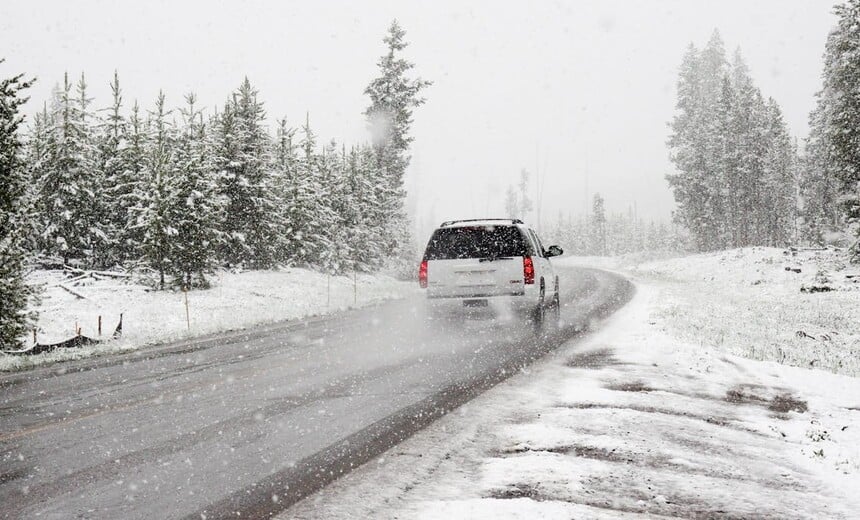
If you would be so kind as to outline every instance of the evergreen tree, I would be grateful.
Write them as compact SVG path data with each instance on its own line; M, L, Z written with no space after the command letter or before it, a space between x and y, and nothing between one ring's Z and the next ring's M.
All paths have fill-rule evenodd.
M691 44L688 48L681 65L677 86L678 98L675 115L671 123L672 133L668 142L671 152L670 157L679 172L666 176L679 209L677 213L680 223L689 229L697 231L705 226L710 217L707 208L708 199L705 187L706 165L705 149L702 130L708 123L705 112L706 101L703 94L702 79L699 51ZM709 248L707 232L695 233L698 239L697 248L701 250Z
M227 199L227 205L222 226L225 236L224 257L229 263L246 265L255 268L266 268L272 266L278 253L277 248L276 201L274 193L275 180L272 175L269 137L263 125L265 114L262 103L257 100L257 92L246 78L227 104L216 129L218 133L215 152L218 160L219 193Z
M33 293L24 279L26 233L30 227L25 219L28 215L26 193L26 170L22 162L23 145L17 132L24 118L19 114L20 108L28 99L21 96L21 92L32 85L32 81L23 79L23 74L0 80L0 345L4 348L17 348L34 317L28 312L28 304Z
M604 200L599 194L595 194L593 199L590 230L592 234L590 238L591 244L591 252L598 255L607 255L607 221L605 213Z
M187 106L182 110L183 126L175 147L175 155L171 164L174 193L169 220L176 233L170 241L170 271L177 283L186 289L210 286L205 275L214 268L216 261L217 226L223 219L223 199L216 194L217 188L214 177L207 167L207 144L202 114L195 105L197 99L193 93L185 96Z
M357 251L356 254L363 259L360 263L364 265L366 269L375 270L381 267L389 259L391 252L389 246L388 229L385 224L385 201L390 198L392 189L379 174L375 157L375 152L371 146L364 145L359 148L358 176L357 183L358 187L357 198L360 204L359 210L361 215L362 227L365 231L367 252Z
M839 192L837 179L832 170L831 162L829 157L831 150L827 143L824 129L828 123L826 120L827 112L823 107L820 92L818 105L810 114L810 133L805 142L805 153L801 160L799 185L800 213L802 219L801 234L804 241L818 245L824 245L825 235L837 229L841 222L841 215L837 203Z
M778 106L773 101L765 102L738 50L730 66L726 60L722 41L716 32L701 53L690 45L683 60L679 77L677 112L671 123L672 133L669 142L671 157L679 172L667 176L678 206L676 218L690 233L696 249L702 251L734 247L783 244L792 238L796 211L796 151L792 145Z
M98 255L95 251L103 245L106 237L97 220L98 212L94 210L100 205L97 181L92 174L94 153L91 138L89 103L83 74L77 86L77 100L72 95L72 86L66 73L62 89L55 96L46 153L47 158L44 170L39 175L39 194L44 226L43 236L48 254L59 254L65 264L72 260L91 266Z
M860 0L849 0L833 9L838 18L837 25L828 36L824 58L823 87L818 96L818 105L812 117L812 134L810 138L811 171L807 178L806 198L806 204L816 210L809 215L814 220L823 220L826 224L829 219L823 217L829 214L831 183L835 185L838 195L837 204L846 223L856 236L860 236L860 91L856 88L860 80ZM853 250L855 259L860 260L860 242L855 240ZM823 197L820 201L813 200L810 195Z
M278 121L273 149L273 186L275 197L277 201L275 221L278 227L278 245L275 260L280 263L288 265L295 264L301 247L300 241L295 238L299 226L293 220L297 218L295 208L297 192L298 159L293 141L295 130L287 126L287 121L284 117Z
M39 220L35 229L42 240L27 246L32 250L62 257L62 262L97 267L119 264L149 268L157 272L157 285L164 289L170 279L186 287L206 285L205 275L218 260L254 268L266 268L281 262L340 272L352 269L376 269L395 255L409 257L409 227L403 208L403 175L408 164L412 110L424 102L417 94L430 83L406 78L412 65L396 55L405 48L402 31L394 24L386 40L390 52L379 61L383 74L366 89L373 105L365 113L371 126L385 119L383 136L369 145L349 149L333 142L319 150L309 123L305 124L299 145L294 145L294 132L281 122L274 142L266 129L264 108L247 78L206 125L192 98L181 112L182 128L176 128L162 92L145 121L136 102L126 118L117 73L111 82L112 104L93 116L83 74L75 92L67 77L49 107L36 116L25 151Z
M218 257L229 264L234 264L240 261L240 257L247 256L243 237L240 230L241 217L230 214L237 204L233 199L232 191L242 184L241 173L238 162L239 150L238 130L236 119L236 112L232 105L232 101L228 101L220 114L216 113L210 120L209 166L218 185L218 195L224 197L226 206L223 221L219 224L219 229L223 235Z
M391 241L391 252L402 257L410 242L408 231L409 227L404 210L405 191L403 178L410 161L409 148L414 138L409 134L413 118L413 109L423 104L426 100L419 94L432 83L420 78L411 78L407 75L415 65L399 55L408 45L405 39L405 32L395 19L383 40L389 51L379 59L378 66L381 75L371 81L364 93L369 96L371 103L365 112L369 129L372 135L378 173L388 184L385 198L380 200L384 212L383 221Z
M297 260L300 265L321 267L327 251L336 246L330 240L326 227L336 220L330 205L325 201L325 193L319 177L322 159L316 151L316 137L310 126L309 117L306 117L306 121L302 129L302 139L299 145L303 152L299 161L296 176L293 204L290 221L295 229L294 237L298 243Z
M144 207L148 196L148 191L151 185L146 175L147 154L150 146L148 122L141 118L139 104L134 102L121 141L126 145L120 149L121 154L119 161L123 166L117 179L111 183L108 194L109 199L119 214L116 245L117 255L122 262L135 262L141 258L144 232L144 226L138 225L139 208Z
M127 258L128 252L121 242L128 218L128 210L132 185L125 177L126 167L124 162L126 127L126 121L121 113L122 105L122 96L117 73L115 72L111 83L112 103L98 130L95 165L97 181L102 187L96 214L96 221L103 225L106 236L105 244L108 249L104 252L102 263L106 265L113 263L120 263Z
M49 164L49 145L50 131L53 124L45 102L42 111L34 116L34 121L26 141L26 158L25 162L27 183L27 188L30 214L25 220L28 226L28 236L26 246L28 251L38 255L44 252L44 244L41 237L41 233L43 229L42 218L44 211L43 203L45 202L39 195L39 180Z
M132 209L134 227L140 230L142 261L158 274L158 287L163 290L166 286L166 275L172 270L171 261L171 243L177 232L172 221L172 211L176 204L177 195L176 182L172 175L174 171L174 154L175 130L167 118L169 114L165 106L165 96L161 91L157 98L155 111L150 113L149 134L142 167L143 180L140 187L137 203Z
M625 214L615 214L607 215L600 201L595 212L575 219L570 215L565 219L560 212L557 221L546 235L547 243L559 244L567 254L580 255L620 255L645 251L682 252L683 248L677 238L673 235L674 230L664 222L656 223L652 220L646 225L632 209ZM601 213L605 216L601 225ZM605 250L602 244L605 235ZM605 234L601 234L601 227L605 230Z
M82 191L79 195L79 201L84 203L79 231L85 265L92 267L104 267L109 263L110 239L105 224L108 212L104 198L104 178L97 162L96 129L97 121L90 109L92 98L88 96L88 86L83 72L76 86L76 100L79 127L81 134L80 178Z
M785 246L795 242L798 238L795 233L798 209L798 181L797 177L798 165L797 150L786 129L781 110L772 98L767 101L766 127L768 148L764 151L762 193L762 204L758 207L761 217L758 221L762 227L762 234L767 245L776 246Z
M318 163L319 169L318 181L322 205L328 210L323 214L328 217L327 221L321 221L320 231L325 235L325 239L331 246L323 250L318 262L325 272L340 273L352 269L352 252L349 246L350 205L345 158L339 150L336 141L331 141L324 149L321 157Z
M343 218L347 232L346 242L350 252L349 261L353 269L362 270L372 270L379 266L384 256L383 246L384 242L377 217L379 209L374 188L375 171L372 148L367 147L353 147L349 153L345 162L345 175L344 182L346 189L345 197L348 202L345 206Z

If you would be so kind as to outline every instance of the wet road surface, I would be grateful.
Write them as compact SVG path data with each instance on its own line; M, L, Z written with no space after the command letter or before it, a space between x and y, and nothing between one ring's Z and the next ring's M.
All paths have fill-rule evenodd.
M349 470L369 460L587 328L590 323L622 306L632 294L632 286L618 276L592 269L560 268L563 328L548 337L538 338L523 322L479 319L427 323L421 298L395 301L372 307L299 322L289 322L147 349L129 354L65 363L0 377L0 518L186 518L267 517L278 513Z

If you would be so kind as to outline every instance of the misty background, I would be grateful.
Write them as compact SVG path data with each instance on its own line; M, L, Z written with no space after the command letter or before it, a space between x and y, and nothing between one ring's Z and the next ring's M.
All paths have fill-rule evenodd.
M675 205L664 176L673 170L665 144L674 107L678 66L689 42L702 46L717 28L730 52L740 46L757 85L782 106L791 135L802 139L820 82L821 56L827 34L834 23L830 0L741 2L637 1L544 2L528 5L510 2L325 2L325 9L318 3L226 2L48 2L4 3L0 8L0 45L7 59L3 67L37 77L25 113L36 113L67 70L73 79L84 71L96 106L107 106L114 69L120 72L126 101L150 106L163 88L169 106L181 106L183 94L194 91L209 115L247 75L259 91L272 129L276 118L286 117L298 128L307 112L320 139L357 142L370 140L362 114L367 102L363 90L376 72L375 64L384 49L381 37L393 17L408 31L405 57L416 64L415 74L434 82L424 93L428 103L415 111L411 165L407 173L408 205L419 243L444 219L503 215L505 189L516 182L523 167L545 183L540 198L532 186L532 196L541 206L541 223L533 212L528 220L544 228L561 214L575 216L589 212L591 194L602 193L609 213L635 210L640 218L668 221Z

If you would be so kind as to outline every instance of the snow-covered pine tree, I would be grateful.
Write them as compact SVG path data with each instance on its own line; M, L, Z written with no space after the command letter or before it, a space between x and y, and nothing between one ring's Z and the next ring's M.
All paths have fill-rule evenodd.
M297 189L298 159L293 141L295 129L289 127L285 117L277 121L276 134L272 149L273 187L276 203L277 245L276 262L287 265L292 265L296 263L301 244L296 238L297 228L293 221L294 207Z
M658 251L662 250L660 231L654 220L650 220L645 233L645 249L649 251Z
M102 187L97 219L101 224L107 237L105 241L108 249L104 252L102 263L106 265L120 263L128 259L127 250L122 241L128 218L127 212L132 186L124 176L127 169L125 162L125 139L127 132L125 119L121 112L122 108L122 96L117 71L111 83L112 105L105 110L106 114L101 121L96 135L95 166L97 179Z
M336 246L331 242L327 227L337 220L330 205L325 199L325 192L320 177L322 157L316 152L316 137L311 128L308 115L306 121L302 128L302 136L299 146L302 151L297 165L290 218L291 225L295 231L293 237L298 247L296 261L300 265L321 267L327 252Z
M375 270L382 266L391 254L389 237L387 235L388 230L385 219L386 210L384 201L389 200L392 187L381 177L376 160L376 153L372 146L364 145L359 147L358 192L359 212L367 241L366 245L367 251L356 250L360 263L370 270Z
M121 150L122 154L121 161L123 167L117 179L113 182L108 197L123 220L122 225L116 231L118 235L115 248L122 262L135 263L140 262L143 256L142 249L143 245L144 227L137 224L139 213L135 208L142 208L148 198L149 182L146 176L147 155L149 146L149 123L141 117L139 104L136 100L133 105L121 140L126 144Z
M691 44L684 57L679 76L677 112L670 124L673 131L668 144L678 172L667 176L678 206L675 218L690 232L695 249L702 251L760 244L785 243L795 211L790 208L791 197L784 195L796 189L793 151L777 107L768 105L754 83L738 50L730 68L727 63L722 41L716 31L705 48L700 53Z
M370 178L364 174L368 171L362 161L363 159L360 148L352 147L344 159L343 179L346 203L343 208L342 218L347 232L345 239L349 251L348 262L351 269L365 271L375 266L375 258L376 249L373 241L375 222L371 219L374 211L374 195Z
M328 145L324 147L319 161L318 184L320 191L322 205L326 208L329 221L322 224L321 230L330 246L323 251L319 258L319 265L324 271L332 273L342 273L353 269L349 238L350 207L349 190L345 168L345 157L333 139Z
M33 292L24 279L25 262L27 254L25 247L29 225L25 220L28 215L26 204L27 174L22 160L23 146L18 131L23 119L19 112L21 106L28 100L20 94L33 83L29 80L25 80L22 74L0 80L0 348L17 348L30 325L33 317L28 311L28 305Z
M739 124L737 117L740 112L738 97L733 84L727 75L723 75L719 95L713 102L706 100L705 109L708 115L703 125L699 143L703 150L704 157L702 181L704 211L697 223L697 233L700 243L704 244L706 250L729 248L738 236L736 225L741 216L745 198L742 193L743 180L738 153L739 138L734 130Z
M757 210L752 205L756 182L755 153L751 148L750 129L753 124L752 114L755 93L740 54L735 52L731 73L723 74L722 89L715 112L717 126L708 140L712 142L713 163L716 167L710 176L714 181L709 190L719 200L720 207L714 207L708 228L713 235L710 249L719 249L741 247L749 242L752 233L749 227L751 211Z
M788 133L781 110L771 97L766 104L766 140L767 148L764 152L763 165L762 194L758 212L761 216L759 223L761 228L763 241L766 245L780 247L796 242L797 200L798 183L797 174L798 163L796 147Z
M604 200L599 193L594 195L592 204L591 223L589 227L591 231L590 241L592 254L603 255L607 255L607 221L605 211Z
M727 77L728 69L723 42L716 30L702 52L690 45L685 53L679 74L677 111L670 125L673 131L669 141L671 157L679 172L667 176L678 206L677 219L693 234L698 250L710 250L725 247L729 239L727 219L734 212L729 203L726 171L734 169L733 145L727 140L734 139L726 130L731 127L736 101L733 85Z
M139 186L136 204L130 209L135 228L140 231L142 261L158 274L158 288L163 290L166 286L166 276L172 270L171 261L171 243L177 232L171 221L172 211L176 204L177 193L175 180L172 175L174 168L175 129L167 118L169 114L165 107L165 95L159 91L154 112L150 113L148 127L149 131L142 168L143 179Z
M186 105L181 111L183 125L176 141L174 157L171 166L173 170L171 174L174 195L171 199L170 226L176 231L170 240L170 259L169 270L177 284L186 289L209 287L206 275L216 266L217 252L218 226L223 219L224 202L221 196L217 195L217 186L213 174L207 167L207 142L202 114L195 105L197 97L192 93L185 96Z
M407 75L415 65L400 56L408 44L405 40L405 32L394 19L383 39L388 51L377 61L380 75L371 81L364 93L369 96L371 103L364 113L371 133L379 174L390 186L390 195L380 202L385 212L385 226L391 241L391 252L406 261L404 253L410 249L409 227L404 209L405 194L403 178L410 161L409 148L414 138L409 134L413 118L413 109L423 104L426 100L419 94L432 83L420 78L411 78Z
M696 47L691 44L684 55L680 69L677 85L678 100L676 106L676 113L670 124L672 131L668 144L670 151L670 157L678 171L666 176L678 207L677 216L680 223L693 232L697 239L697 247L701 250L708 249L707 236L701 229L708 218L707 203L707 195L705 187L706 163L704 148L701 143L701 132L707 119L705 111L706 104L703 94L700 53Z
M774 185L768 186L767 159L772 150L772 139L777 138L777 130L772 124L781 125L782 121L772 123L770 119L772 114L759 89L754 86L750 73L738 50L735 55L733 66L733 83L738 99L732 130L737 137L734 153L738 160L736 177L739 182L737 189L738 208L740 212L732 223L733 240L729 242L729 247L742 247L752 245L769 245L783 238L772 236L773 229L769 224L791 216L794 212L790 210L788 215L776 215L785 208L772 206L768 187L776 189ZM795 185L791 170L783 178L783 172L772 171L770 175L770 181L784 180L790 183L783 189L794 190ZM770 166L778 166L775 160Z
M227 203L222 230L225 234L224 257L230 264L241 264L255 268L272 267L277 256L277 225L275 221L277 211L270 154L271 148L270 138L263 124L265 117L263 104L257 100L257 92L246 78L226 105L217 128L216 151L219 161L218 165L219 193L226 198Z
M842 215L837 204L839 196L839 182L833 170L834 166L830 158L832 150L828 143L825 128L829 125L827 108L823 101L822 93L818 92L818 106L810 114L810 132L805 142L805 152L800 163L799 191L800 195L801 237L807 244L824 245L826 235L839 229L842 222Z
M701 181L702 212L696 222L696 233L699 241L706 251L726 247L726 212L725 168L726 152L719 144L723 137L723 132L727 122L725 118L730 117L733 92L725 80L728 69L724 43L719 33L716 29L700 54L700 63L698 69L700 89L698 103L699 111L695 114L697 126L690 129L693 133L693 143L702 162L697 165ZM720 110L725 112L724 118L717 117Z
M854 238L853 252L855 260L860 261L860 91L857 87L860 82L860 0L848 0L833 9L838 18L837 25L828 36L824 58L823 87L819 97L818 109L823 123L818 129L824 135L818 136L828 148L826 156L829 163L825 171L835 176L839 193L838 204Z
M86 266L94 267L105 267L109 261L110 241L106 227L108 209L105 204L104 193L104 179L97 163L97 145L96 118L90 109L93 98L88 96L88 86L83 73L76 85L76 100L80 129L82 133L82 156L81 185L83 189L79 196L79 201L87 203L82 213L84 220L80 222L81 226L80 230Z
M49 132L53 125L47 107L47 103L44 103L42 111L36 114L25 142L26 152L25 167L27 171L27 194L30 204L28 204L30 215L25 220L28 226L26 246L28 251L38 256L44 252L44 245L41 238L43 209L40 203L44 202L39 196L39 179L47 167L49 159L48 152Z
M86 85L83 75L77 86L77 99L72 96L72 86L66 73L63 86L56 94L52 108L51 120L53 124L49 131L45 168L39 174L39 195L44 225L43 236L48 253L60 256L64 263L75 262L92 266L94 257L94 249L101 247L106 236L96 220L98 203L96 183L92 173L94 153L91 139L90 116L88 109L90 101L86 94Z
M230 213L234 204L230 191L240 183L241 173L238 162L239 150L239 143L236 119L236 112L232 105L232 100L227 100L221 113L216 112L209 120L209 168L217 184L218 190L217 194L224 198L226 206L223 220L219 226L219 230L222 234L219 251L219 258L229 265L235 264L240 253L245 254L244 238L238 230L238 218L231 217Z

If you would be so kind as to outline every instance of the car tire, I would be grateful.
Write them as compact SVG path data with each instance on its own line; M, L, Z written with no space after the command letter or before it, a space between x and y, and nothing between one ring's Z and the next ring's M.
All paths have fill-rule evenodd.
M550 306L551 307L548 318L549 320L549 332L553 333L558 331L560 327L561 314L560 305L560 297L557 290Z
M546 320L545 288L542 280L541 285L538 303L531 313L531 320L534 331L536 334L540 335L543 331Z

